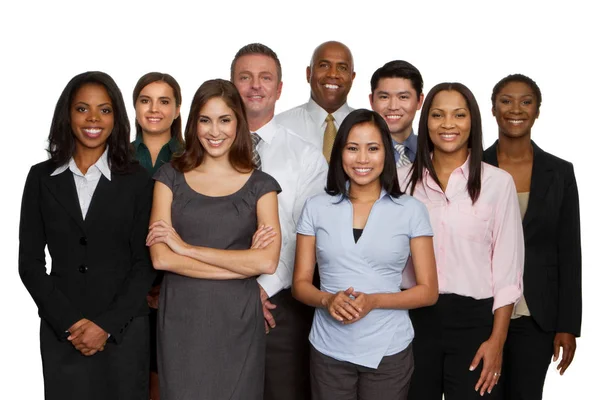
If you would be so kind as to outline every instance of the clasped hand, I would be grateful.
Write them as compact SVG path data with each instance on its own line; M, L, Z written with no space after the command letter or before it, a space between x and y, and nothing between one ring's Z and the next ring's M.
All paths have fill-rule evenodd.
M165 243L174 253L181 255L185 255L185 250L189 247L187 243L183 241L174 228L163 220L159 220L149 225L149 232L146 239L146 245L151 246L158 243Z
M332 317L343 324L349 324L354 323L365 317L373 308L373 306L370 295L360 292L355 291L353 287L350 287L344 291L340 291L334 294L331 294L324 299L324 306L328 311Z
M68 329L69 335L68 339L76 349L86 356L91 356L98 352L104 350L108 336L107 332L93 322L85 318L83 318L74 324Z

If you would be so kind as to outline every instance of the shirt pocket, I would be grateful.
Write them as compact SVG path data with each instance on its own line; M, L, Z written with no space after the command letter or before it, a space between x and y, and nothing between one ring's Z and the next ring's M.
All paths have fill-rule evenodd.
M484 204L477 204L473 205L470 200L458 203L458 219L456 222L456 233L460 236L470 241L481 243L489 243L491 239L491 231L489 227L492 219L493 211L491 206Z

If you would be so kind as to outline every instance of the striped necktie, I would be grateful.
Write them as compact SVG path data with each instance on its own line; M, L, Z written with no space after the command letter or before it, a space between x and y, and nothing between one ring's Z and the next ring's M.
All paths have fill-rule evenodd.
M261 137L256 133L252 131L251 136L253 145L252 150L252 162L254 163L255 167L257 170L261 170L262 165L260 155L258 152L257 147L260 141L261 141Z
M399 157L396 163L396 167L398 168L411 163L410 159L406 153L406 148L403 144L398 143L394 144L394 149L398 152L399 156Z
M323 154L329 164L330 160L331 154L333 147L333 145L337 131L334 122L334 118L332 114L328 114L325 120L326 126L323 138Z

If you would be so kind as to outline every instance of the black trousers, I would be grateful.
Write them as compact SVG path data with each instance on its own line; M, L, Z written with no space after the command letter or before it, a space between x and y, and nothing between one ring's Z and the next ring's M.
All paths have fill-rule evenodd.
M311 346L311 380L312 400L407 400L408 390L414 364L412 348L412 344L401 352L390 356L384 356L377 369L366 367L347 362L337 360L321 353Z
M285 289L278 293L269 300L278 307L271 311L274 317L276 325L267 336L266 347L265 382L264 395L264 400L310 400L309 349L309 343L308 338L311 328L314 309L299 302L292 297L290 289Z
M553 353L553 344L555 333L542 331L532 317L521 317L511 321L507 338L504 348L502 374L499 384L504 400L541 400L546 375Z
M408 398L412 400L440 400L443 393L445 400L465 400L483 398L474 390L481 373L483 362L473 371L469 371L470 364L482 342L486 341L491 334L493 323L493 299L476 300L472 298L450 294L441 294L436 305L409 311L415 332L413 343L415 367ZM500 395L496 386L491 394L485 393L484 399L499 399Z

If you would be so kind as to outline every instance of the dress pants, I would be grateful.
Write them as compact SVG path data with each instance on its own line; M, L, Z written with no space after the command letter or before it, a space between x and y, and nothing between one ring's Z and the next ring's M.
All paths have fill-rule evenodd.
M311 346L311 380L312 400L407 400L408 390L414 366L412 343L407 348L396 354L384 357L376 369L362 366L332 358L321 353Z
M308 337L311 329L314 308L306 306L292 297L290 289L283 289L269 300L278 307L271 311L277 325L267 334L264 400L310 400L309 349Z
M511 320L507 338L504 348L502 375L499 384L504 400L541 400L545 378L553 353L554 332L544 332L531 317L525 316Z
M480 393L475 391L475 386L480 377L483 360L474 371L469 371L470 364L481 344L488 339L492 331L493 321L492 309L493 305L493 298L479 300L453 294L440 294L437 305L411 310L410 315L415 332L413 343L415 367L408 398L412 400L440 400L443 393L445 400L458 400L481 399ZM485 393L483 399L500 399L500 394L496 385L491 394Z

